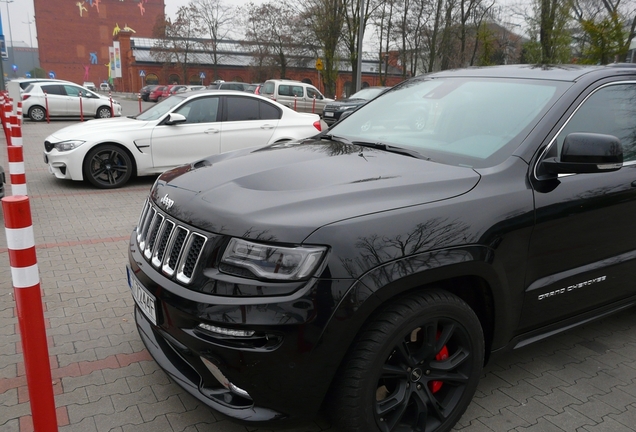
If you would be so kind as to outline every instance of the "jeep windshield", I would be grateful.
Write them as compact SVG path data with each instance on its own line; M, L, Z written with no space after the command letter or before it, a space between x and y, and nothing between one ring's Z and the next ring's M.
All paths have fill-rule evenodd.
M566 82L520 79L454 78L416 79L397 86L359 109L329 130L329 134L342 137L351 142L373 143L415 151L426 157L441 163L481 168L496 165L511 155L538 121L571 84Z
M147 121L157 120L170 111L176 106L183 102L186 97L181 95L173 95L152 106L140 113L135 116L130 117L138 120Z

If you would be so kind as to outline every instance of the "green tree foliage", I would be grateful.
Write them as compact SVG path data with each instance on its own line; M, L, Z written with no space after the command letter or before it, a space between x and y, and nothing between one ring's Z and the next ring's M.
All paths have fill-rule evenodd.
M623 44L627 37L627 32L623 30L624 26L622 21L615 12L610 15L597 22L593 20L581 20L582 29L588 37L588 43L585 47L582 53L582 63L593 64L607 64L625 56L628 48Z
M530 42L524 45L524 59L531 63L554 64L570 63L572 58L571 49L571 29L572 19L570 14L571 10L571 0L534 0L532 12L527 20Z

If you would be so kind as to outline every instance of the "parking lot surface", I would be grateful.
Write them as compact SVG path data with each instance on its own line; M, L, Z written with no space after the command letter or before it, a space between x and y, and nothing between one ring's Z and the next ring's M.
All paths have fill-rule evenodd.
M140 178L117 190L97 190L84 183L57 180L48 172L42 156L44 138L56 130L75 122L63 121L36 123L26 120L23 127L24 155L43 299L56 404L60 431L169 432L263 432L270 429L236 424L211 411L173 383L148 355L137 333L133 316L134 304L126 282L127 242L154 178ZM628 311L557 336L549 340L494 358L486 367L475 397L456 429L464 431L614 431L636 431L636 312ZM5 232L0 235L0 431L21 432L33 430L12 286ZM323 418L286 430L291 432L338 431ZM5 137L0 133L0 162L9 176ZM136 114L139 105L134 101L122 101L125 114Z

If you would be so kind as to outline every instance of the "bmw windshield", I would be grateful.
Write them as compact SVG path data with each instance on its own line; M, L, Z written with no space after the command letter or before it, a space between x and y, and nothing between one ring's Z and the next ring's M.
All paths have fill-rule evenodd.
M329 129L328 134L333 137L340 137L356 144L374 146L403 148L420 153L423 157L442 163L480 168L492 166L505 160L519 145L531 129L562 94L570 84L564 82L518 79L454 78L417 79L403 83L362 107L341 122Z
M183 102L186 97L179 95L173 95L150 107L137 115L132 117L133 118L138 120L147 121L157 120L170 111L176 106Z

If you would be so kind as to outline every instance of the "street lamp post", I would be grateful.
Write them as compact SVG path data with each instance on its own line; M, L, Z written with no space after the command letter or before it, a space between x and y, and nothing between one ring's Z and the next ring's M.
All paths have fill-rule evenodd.
M11 48L11 54L9 57L9 62L11 66L11 68L14 63L15 59L13 46L12 39L11 22L9 8L9 3L13 3L14 0L0 0L0 2L2 2L6 3L7 15L9 26L9 41ZM7 45L7 52L9 52L9 48ZM15 76L15 70L14 72L13 70L14 74Z

